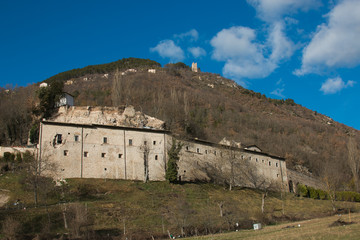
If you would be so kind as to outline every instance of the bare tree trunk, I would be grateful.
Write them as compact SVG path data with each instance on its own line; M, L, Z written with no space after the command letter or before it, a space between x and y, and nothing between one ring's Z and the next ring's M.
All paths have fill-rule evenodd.
M348 142L347 146L348 150L348 164L351 170L353 176L355 187L355 191L359 192L359 181L360 161L359 152L358 150L355 138L352 136L350 136Z
M63 216L64 224L64 228L67 229L68 229L68 227L66 215L66 205L65 205L62 212Z
M267 194L267 193L266 192L262 194L262 200L261 211L263 215L264 212L265 198L266 198Z
M223 217L223 208L224 202L222 201L223 202L219 202L218 204L220 212L220 217Z

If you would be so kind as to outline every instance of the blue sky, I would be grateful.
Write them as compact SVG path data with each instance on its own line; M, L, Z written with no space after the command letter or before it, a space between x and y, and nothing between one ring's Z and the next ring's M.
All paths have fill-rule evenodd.
M359 97L360 49L360 0L289 0L197 1L93 1L89 0L66 1L31 1L1 0L0 5L0 86L5 87L9 84L21 86L41 81L60 72L89 65L106 63L129 57L148 58L159 62L163 65L167 63L181 61L189 65L193 62L197 62L202 71L217 73L234 80L241 85L272 98L292 98L297 103L328 116L344 124L360 129L359 114L360 101Z

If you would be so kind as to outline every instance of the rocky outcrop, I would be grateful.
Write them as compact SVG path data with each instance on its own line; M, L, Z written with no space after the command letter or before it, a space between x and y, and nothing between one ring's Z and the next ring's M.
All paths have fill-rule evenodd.
M47 120L58 122L66 123L87 124L95 124L113 126L135 127L139 128L164 129L164 121L155 118L147 115L139 111L135 111L134 106L122 107L102 107L78 106L68 107L64 106L59 108L58 112L50 119Z

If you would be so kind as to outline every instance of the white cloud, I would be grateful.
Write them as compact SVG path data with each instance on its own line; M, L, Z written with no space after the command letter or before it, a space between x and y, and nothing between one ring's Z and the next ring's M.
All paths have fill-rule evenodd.
M256 42L256 34L254 30L250 28L240 26L232 27L228 29L223 29L209 42L214 48L212 58L219 61L226 61L222 72L225 76L234 78L238 80L244 78L264 78L271 74L278 66L278 63L282 60L289 58L293 54L294 48L294 44L282 33L283 24L280 22L274 24L270 31L266 44L263 44ZM269 51L271 54L266 55Z
M188 48L188 51L192 54L194 58L200 58L198 57L206 56L206 52L203 48L199 47L190 47L192 48Z
M343 0L328 14L328 23L320 25L310 43L303 49L302 65L301 69L295 71L295 74L302 75L309 73L320 73L324 70L327 69L343 67L353 67L360 64L360 13L360 1L356 0Z
M248 4L252 5L256 9L258 17L266 22L270 22L279 21L283 16L295 13L299 10L307 11L307 10L319 7L321 4L321 0L247 0Z
M288 59L292 56L295 49L295 47L292 41L287 38L284 32L284 27L282 22L275 22L272 27L269 37L268 42L269 43L271 48L272 48L272 52L270 58L276 62L277 62L284 59Z
M172 62L184 60L183 59L185 58L184 53L184 51L171 40L163 40L158 43L158 45L153 48L150 48L150 51L153 52L157 52L160 56L164 58L169 58Z
M346 83L339 77L337 77L335 78L327 79L322 85L320 89L324 94L333 94L338 92L345 88L352 87L357 82L350 80Z
M189 38L190 41L197 41L199 36L198 31L195 29L191 29L191 30L185 33L178 34L174 34L174 37L177 38L183 39L185 38Z
M276 84L278 87L270 93L270 94L283 98L285 98L285 95L283 93L285 90L285 85L282 80L283 79L279 79L276 83Z
M283 88L279 88L275 89L275 90L271 92L271 94L282 98L286 98L285 97L283 93L285 89Z
M229 77L233 77L237 79L246 78L262 78L267 76L276 68L276 64L264 57L263 52L264 46L255 42L256 38L255 30L245 27L238 26L221 30L210 42L214 49L212 56L213 59L220 61L225 61L225 65L223 69L223 74Z

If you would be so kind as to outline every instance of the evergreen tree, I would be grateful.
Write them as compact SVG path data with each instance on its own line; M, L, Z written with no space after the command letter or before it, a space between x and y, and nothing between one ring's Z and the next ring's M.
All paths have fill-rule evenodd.
M64 85L62 81L53 81L49 87L44 87L40 88L38 92L38 96L40 100L40 104L39 109L42 116L42 117L47 118L51 116L55 108L56 103L60 98L63 92L63 85Z
M176 141L173 137L172 145L170 149L168 150L168 154L169 160L168 158L168 163L166 171L166 180L167 180L171 183L173 183L177 181L178 170L177 163L178 159L179 161L179 154L181 150L182 146L182 145L180 142L176 143Z

